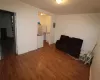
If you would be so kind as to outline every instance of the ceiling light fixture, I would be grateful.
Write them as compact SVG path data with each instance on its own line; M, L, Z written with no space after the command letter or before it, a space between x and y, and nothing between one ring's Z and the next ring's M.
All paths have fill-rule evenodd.
M46 15L43 13L41 13L41 15Z
M55 1L59 4L61 4L63 0L57 0Z

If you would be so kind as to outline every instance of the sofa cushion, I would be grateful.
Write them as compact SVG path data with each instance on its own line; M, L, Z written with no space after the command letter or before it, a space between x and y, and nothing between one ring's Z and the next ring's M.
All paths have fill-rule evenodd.
M74 36L71 40L71 43L74 45L79 45L81 48L83 41L83 40L78 38L74 38Z
M61 35L60 40L62 42L66 42L64 43L68 42L69 38L69 36Z
M69 47L67 47L70 52L73 53L80 53L83 41L83 40L76 38L72 38L68 41L70 42L66 45Z

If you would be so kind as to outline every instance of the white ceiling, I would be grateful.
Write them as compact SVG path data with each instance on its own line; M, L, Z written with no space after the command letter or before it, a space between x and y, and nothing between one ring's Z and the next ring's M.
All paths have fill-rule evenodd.
M59 5L60 4L57 4L55 0L20 0L28 4L32 5L41 9L43 9L50 12L57 14L65 15L66 14L72 14L87 13L96 13L100 12L100 0L63 0L64 2L63 3Z

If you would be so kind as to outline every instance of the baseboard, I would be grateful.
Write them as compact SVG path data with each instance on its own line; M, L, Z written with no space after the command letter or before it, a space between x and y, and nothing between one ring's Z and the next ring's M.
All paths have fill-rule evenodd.
M89 80L92 80L91 72L91 68L90 66L90 71Z

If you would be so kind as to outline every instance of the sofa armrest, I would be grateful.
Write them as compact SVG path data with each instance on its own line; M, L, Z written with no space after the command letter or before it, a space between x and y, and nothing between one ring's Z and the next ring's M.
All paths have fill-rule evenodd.
M57 40L56 43L61 41L59 40Z

